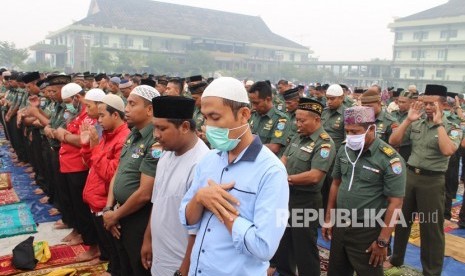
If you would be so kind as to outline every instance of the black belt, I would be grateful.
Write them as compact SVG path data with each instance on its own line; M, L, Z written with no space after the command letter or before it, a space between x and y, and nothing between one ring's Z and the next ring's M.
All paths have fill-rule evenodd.
M444 175L445 173L446 172L438 171L433 171L417 168L412 166L408 164L406 164L407 168L413 172L418 175Z

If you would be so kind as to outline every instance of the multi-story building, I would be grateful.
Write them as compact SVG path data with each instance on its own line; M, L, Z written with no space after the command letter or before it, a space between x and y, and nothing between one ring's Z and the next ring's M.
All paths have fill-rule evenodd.
M394 21L389 26L395 34L395 39L393 47L393 62L392 69L394 77L393 82L397 87L406 87L410 84L416 84L419 89L423 90L426 84L431 83L442 84L448 87L449 92L465 92L465 0L449 0L447 3Z
M46 42L38 43L30 48L36 52L36 62L42 62L51 57L54 66L77 72L87 70L100 71L94 58L96 51L109 53L113 59L122 52L142 55L142 64L146 55L153 53L165 55L182 63L189 52L206 51L214 58L217 70L243 70L251 72L265 72L277 62L286 63L302 63L309 59L310 50L306 47L273 33L260 17L146 0L92 0L87 17L48 35Z

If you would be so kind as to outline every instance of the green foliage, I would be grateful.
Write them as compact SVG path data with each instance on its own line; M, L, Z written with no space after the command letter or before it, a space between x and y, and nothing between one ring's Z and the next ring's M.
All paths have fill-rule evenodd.
M110 53L98 48L94 48L96 49L92 49L91 57L92 59L92 71L95 72L109 72L113 71L115 66L114 61Z
M199 74L206 75L215 71L216 63L214 57L210 53L203 51L190 51L186 53L185 64L183 70L187 75Z
M0 63L2 66L6 66L9 68L16 68L21 67L24 63L28 56L28 50L26 49L17 49L15 44L12 42L4 41L0 41Z

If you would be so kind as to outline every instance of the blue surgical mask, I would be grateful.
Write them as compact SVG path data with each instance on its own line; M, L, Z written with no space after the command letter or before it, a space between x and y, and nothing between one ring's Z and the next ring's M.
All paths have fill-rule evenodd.
M76 111L76 109L72 103L67 103L66 106L66 110L70 111L69 112L74 114Z
M229 151L233 149L237 146L240 141L240 139L246 132L248 128L248 123L243 125L235 128L230 129L211 126L206 125L206 135L207 139L212 147L221 151ZM247 126L243 133L238 137L234 139L229 139L229 131L237 129L244 127Z

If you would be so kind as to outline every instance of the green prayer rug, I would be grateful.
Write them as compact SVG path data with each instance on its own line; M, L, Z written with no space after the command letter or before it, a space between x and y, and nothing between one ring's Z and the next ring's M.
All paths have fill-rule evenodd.
M0 238L2 238L24 234L37 232L36 223L35 223L31 212L29 206L25 203L17 203L8 205L0 206Z

